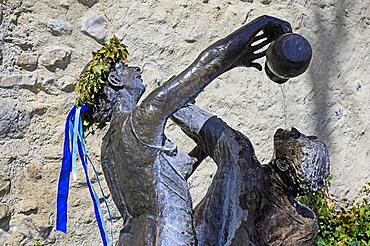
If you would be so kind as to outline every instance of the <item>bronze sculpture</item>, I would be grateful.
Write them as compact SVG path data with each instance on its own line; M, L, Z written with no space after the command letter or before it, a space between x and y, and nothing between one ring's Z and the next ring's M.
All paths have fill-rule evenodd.
M253 147L248 138L241 133L229 127L226 123L194 105L187 105L174 114L172 118L188 136L194 139L198 148L214 160L218 168L210 188L202 201L195 209L195 218L196 234L200 245L312 245L317 232L317 221L314 213L308 208L294 199L298 194L302 195L322 187L329 174L329 164L327 147L315 137L307 137L294 128L290 131L278 129L274 137L274 157L268 165L261 165L255 156ZM201 161L205 156L199 151L193 151L194 157Z
M103 140L102 151L102 166L112 197L124 220L124 225L120 235L119 245L197 245L198 241L194 223L193 210L186 179L191 173L196 164L190 156L180 150L166 138L163 132L167 119L176 111L184 106L198 95L213 79L232 68L240 66L262 68L255 60L264 56L266 52L254 53L282 35L291 32L290 24L274 17L262 16L205 49L193 63L179 75L171 79L148 95L140 105L136 105L144 91L139 68L131 67L118 62L110 73L108 79L108 85L96 100L96 108L92 111L95 122L111 122L110 128ZM202 155L213 155L212 150L196 149ZM208 119L193 122L201 129ZM250 242L258 243L258 237L245 240L246 246ZM199 244L206 243L208 239L201 238ZM252 179L259 179L260 177L249 174ZM215 241L219 244L225 242L220 239ZM266 39L257 44L253 43L262 39ZM259 207L255 207L255 213ZM258 35L262 30L263 34Z

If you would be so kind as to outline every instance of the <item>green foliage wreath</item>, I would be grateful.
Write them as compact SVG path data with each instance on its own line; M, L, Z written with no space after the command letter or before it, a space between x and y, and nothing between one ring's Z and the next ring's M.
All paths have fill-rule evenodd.
M87 105L95 107L95 100L97 96L101 92L103 88L107 83L107 78L112 65L117 61L126 62L128 57L128 51L126 46L115 36L106 43L98 50L92 53L93 57L89 64L87 68L81 75L77 83L76 92L80 94L76 101L76 105Z
M93 56L86 69L80 76L77 82L75 91L79 94L75 104L79 106L86 105L90 106L90 110L82 115L83 121L84 132L91 126L95 123L92 118L91 113L91 108L96 107L96 100L98 96L102 91L107 84L107 80L109 72L114 64L114 63L119 62L123 63L127 62L128 54L127 46L122 43L115 35L114 37L109 40L109 42L104 43L102 47L98 50L92 53ZM99 123L98 128L104 127L105 123ZM91 132L94 133L93 129Z

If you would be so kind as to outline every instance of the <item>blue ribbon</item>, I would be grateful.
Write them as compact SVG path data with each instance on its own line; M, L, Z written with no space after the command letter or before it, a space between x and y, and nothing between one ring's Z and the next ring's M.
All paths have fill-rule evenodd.
M92 165L96 177L107 209L112 227L112 222L112 217L100 182L98 176L96 169L87 153L83 135L82 120L80 114L87 111L89 107L85 106L78 107L74 106L69 113L66 120L65 129L64 150L62 164L58 186L57 201L57 206L56 229L65 233L66 233L67 221L67 208L70 178L71 171L74 178L76 175L76 149L78 149L79 154L83 167L88 188L93 201L95 215L98 225L103 243L104 246L109 245L109 239L104 220L98 196L90 181L88 174L88 162ZM112 234L112 228L111 229Z
M67 116L65 127L64 136L65 136L64 143L64 148L62 164L59 180L58 186L57 201L57 212L56 225L56 229L65 233L66 233L67 215L67 205L69 189L69 185L71 168L71 153L70 144L71 146L70 140L72 136L70 134L70 125L69 123L74 115L75 114L76 106L74 106L71 110Z
M73 132L72 137L73 135L72 144L72 176L74 181L78 180L77 179L76 170L76 152L78 135L79 127L81 120L82 122L80 115L81 111L81 107L77 107L76 110L74 119ZM81 158L81 155L80 156Z

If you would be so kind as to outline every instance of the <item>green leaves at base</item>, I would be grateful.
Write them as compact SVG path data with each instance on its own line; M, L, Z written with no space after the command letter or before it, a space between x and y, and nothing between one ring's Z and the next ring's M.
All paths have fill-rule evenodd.
M362 190L360 194L366 197L357 202L349 203L345 201L346 205L343 207L339 207L338 203L328 196L328 191L329 185L322 189L299 198L299 200L309 206L315 213L317 215L319 228L318 234L314 245L323 246L333 245L344 246L351 245L362 246L366 246L370 245L370 208L369 204L370 186L369 182Z

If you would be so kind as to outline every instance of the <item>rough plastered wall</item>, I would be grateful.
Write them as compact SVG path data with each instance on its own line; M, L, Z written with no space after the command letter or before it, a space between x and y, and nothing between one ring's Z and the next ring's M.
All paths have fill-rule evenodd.
M124 40L130 51L130 63L144 68L143 77L147 84L147 93L172 76L182 71L210 43L224 36L260 15L272 15L288 20L296 31L310 39L314 52L313 61L307 73L280 86L269 81L265 75L252 69L238 68L216 79L197 99L197 103L220 117L250 138L261 162L267 163L272 154L272 137L276 128L295 126L304 133L316 135L328 144L330 151L333 179L332 192L338 199L346 197L352 199L363 185L370 180L370 57L370 0L202 0L0 0L0 241L0 245L29 245L39 240L44 244L67 245L101 245L91 202L81 169L78 169L78 182L72 182L69 203L68 235L54 231L55 219L56 188L61 162L64 120L76 97L73 91L76 79L84 66L90 60L91 52L99 48L99 43L115 34ZM206 162L192 178L190 184L195 203L199 202L210 182L215 169L211 162ZM179 147L189 151L194 144L183 136L173 124L169 123L168 135L178 143ZM90 152L99 168L100 141L105 132L101 131L87 139ZM108 194L114 217L113 233L116 240L122 221Z

